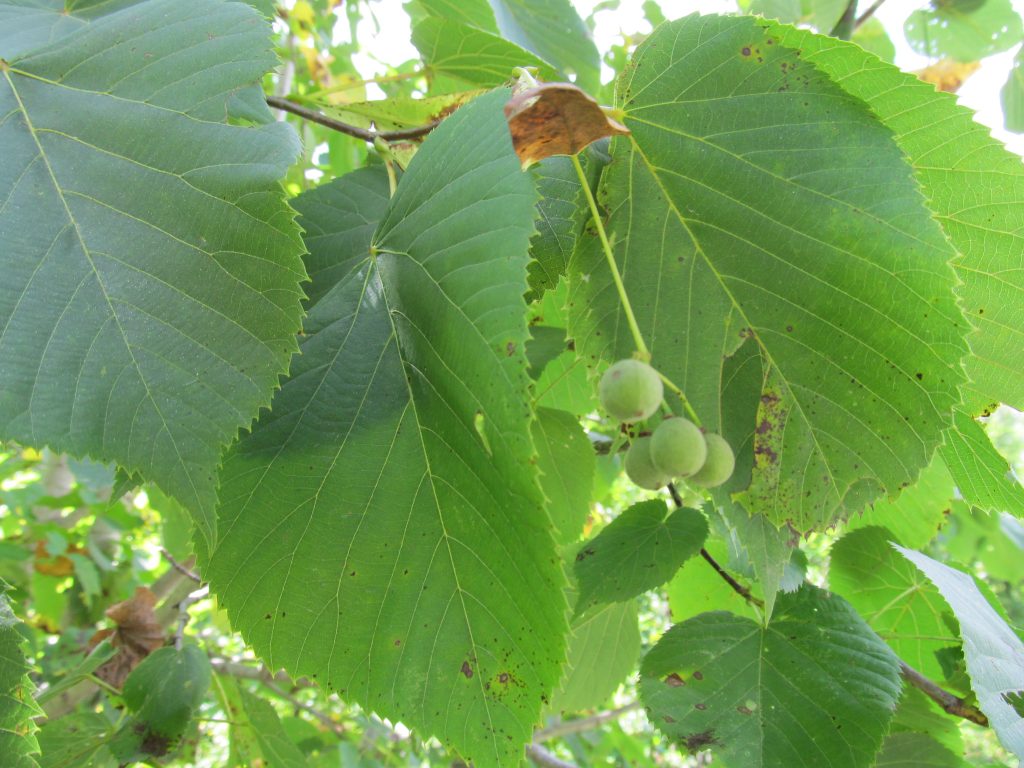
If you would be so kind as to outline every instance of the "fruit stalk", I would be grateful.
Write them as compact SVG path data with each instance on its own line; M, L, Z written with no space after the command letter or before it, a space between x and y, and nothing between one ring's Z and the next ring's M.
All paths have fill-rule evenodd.
M605 257L611 273L637 351L644 362L651 363L651 353L644 340L630 302L607 236L596 201L592 193L578 154L571 157L575 169L580 182L595 224ZM697 425L702 426L699 417L680 388L659 371L659 375L666 387L680 398L684 410ZM670 414L672 409L667 409Z

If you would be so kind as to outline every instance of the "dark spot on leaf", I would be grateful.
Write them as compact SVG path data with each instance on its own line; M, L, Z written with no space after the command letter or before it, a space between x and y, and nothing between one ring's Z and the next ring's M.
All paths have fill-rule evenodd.
M693 679L698 680L698 681L703 680L703 674L699 671L694 671L692 675Z
M594 556L595 552L592 548L586 548L578 553L575 559L578 562L583 560L590 556Z
M510 679L510 675L506 672L500 673L498 678L499 682L503 684L507 684Z
M668 724L671 724L676 722L676 720L669 715L665 715L663 718L663 721Z
M171 740L166 737L150 731L145 734L140 745L140 750L148 755L161 756L166 755L170 750L172 744Z
M467 679L472 678L474 673L468 661L464 661L461 667L461 672Z
M741 714L746 715L750 715L754 712L745 705L740 705L735 709Z
M694 705L697 710L703 711L707 709L707 705L704 703L697 703Z
M705 731L693 734L684 738L684 743L689 751L695 752L717 743L713 729L709 729Z
M676 687L685 686L685 681L676 673L672 673L666 677L664 682L668 685L672 687Z
M515 353L516 349L516 345L514 341L509 341L506 345L506 355L511 356Z
M915 372L915 376L919 381L923 380L923 373L919 372L917 372L916 374Z

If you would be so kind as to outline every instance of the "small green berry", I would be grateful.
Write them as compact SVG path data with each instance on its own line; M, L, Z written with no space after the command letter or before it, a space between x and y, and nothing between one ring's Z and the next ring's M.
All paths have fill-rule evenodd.
M731 476L735 467L735 459L732 449L726 440L719 435L709 432L705 437L707 448L707 457L704 464L698 472L688 478L688 483L707 488L712 488L724 484Z
M638 486L648 490L656 490L664 486L670 481L671 477L660 471L652 462L650 453L651 437L641 437L634 440L626 453L624 463L626 473L630 480Z
M648 418L657 410L663 399L663 384L656 370L646 363L633 359L625 359L617 362L607 369L600 382L598 389L600 402L607 413L619 422L632 423Z
M694 423L685 418L678 417L665 420L653 432L651 446L651 457L655 466L664 473L672 477L688 477L702 468L707 456L707 445L703 434Z

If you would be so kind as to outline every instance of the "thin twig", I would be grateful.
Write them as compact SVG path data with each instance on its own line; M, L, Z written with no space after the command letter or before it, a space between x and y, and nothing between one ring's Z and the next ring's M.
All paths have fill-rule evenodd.
M310 714L337 734L343 734L346 730L344 724L337 721L313 705L303 701L287 691L278 683L295 686L300 689L313 687L312 683L303 679L294 682L284 673L273 674L263 666L255 667L227 660L222 658L214 657L211 661L211 666L218 674L257 681L278 696L286 700L296 707Z
M543 768L577 768L573 764L560 759L539 745L531 743L526 746L526 755L534 764Z
M848 4L843 14L834 27L829 33L830 36L845 40L850 39L855 28L856 8L859 0L849 0Z
M336 734L341 735L346 733L346 728L344 724L335 720L314 706L305 702L290 694L275 683L268 679L262 679L260 682L275 694L287 700L297 708L306 712L318 720Z
M417 138L424 136L440 125L441 119L428 124L405 129L389 131L375 131L355 126L333 118L284 98L276 96L267 96L266 101L271 106L292 113L310 121L365 141L372 142L378 138L388 141L393 141Z
M857 18L854 25L854 30L858 29L866 22L873 17L877 10L884 4L885 0L875 0L875 2L862 14Z
M989 727L989 721L986 715L977 708L967 703L961 698L943 689L901 660L900 667L902 676L908 683L917 688L934 701L948 714L961 717L984 727Z
M186 565L175 559L164 547L160 547L160 551L162 555L170 564L174 569L197 583L202 584L202 579ZM194 561L194 557L189 559Z
M294 679L282 670L272 674L264 665L255 666L214 655L211 659L211 666L219 673L238 678L261 681L267 679L271 680L276 683L294 689L312 688L317 686L313 681L305 677Z
M759 608L764 608L764 601L755 596L726 571L703 546L699 552L702 557L735 592L743 598L746 602ZM667 487L676 506L680 508L684 506L683 501L673 483L669 483Z
M184 631L190 619L189 609L193 605L209 596L209 587L205 586L187 595L178 605L178 625L174 637L174 648L181 651L184 641Z
M640 709L642 705L639 701L635 701L612 710L604 711L588 717L559 722L553 724L535 732L534 737L534 743L547 741L567 735L584 732L595 729L606 723L617 719L626 713Z
M760 608L764 608L764 602L759 598L751 594L749 590L733 578L710 554L705 548L701 548L700 554L707 563L728 583L731 588L747 602Z

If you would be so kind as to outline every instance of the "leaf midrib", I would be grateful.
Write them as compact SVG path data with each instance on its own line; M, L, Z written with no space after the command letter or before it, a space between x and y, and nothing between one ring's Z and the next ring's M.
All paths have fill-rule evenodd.
M424 428L408 376L402 377L416 427L416 431L439 523L441 527L445 549L449 557L450 568L455 584L466 630L472 649L477 648L463 590L451 545L442 505L439 498L429 452L423 437ZM395 305L389 296L387 283L378 272L385 311L400 361L404 370L407 357L403 352L401 339L394 318L392 309ZM490 706L484 686L483 674L476 674L480 697L484 705L488 725L489 737L497 765L501 763L501 755L497 746L495 722L491 714ZM449 727L446 714L445 721L445 728ZM377 269L376 258L373 269ZM411 259L409 253L403 255ZM426 695L427 686L423 687Z

